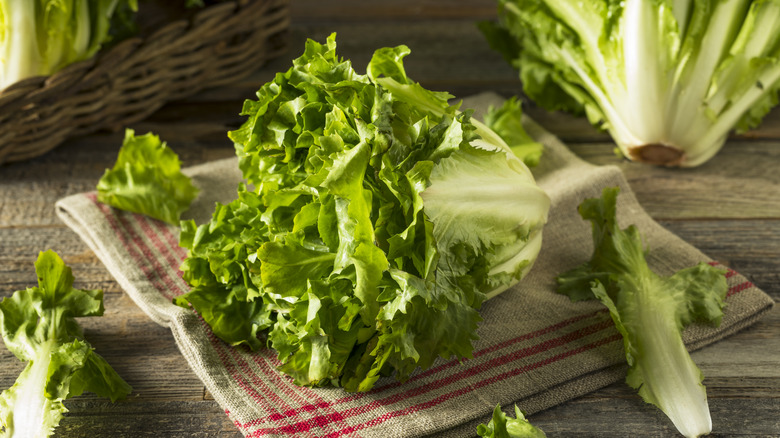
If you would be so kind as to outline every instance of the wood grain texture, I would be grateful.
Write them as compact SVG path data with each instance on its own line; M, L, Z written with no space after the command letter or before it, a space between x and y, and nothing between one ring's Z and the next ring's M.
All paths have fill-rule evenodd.
M63 437L233 437L241 435L184 362L169 331L156 325L126 296L85 244L56 218L53 203L61 197L93 189L105 169L113 164L123 133L105 132L70 141L39 159L0 166L0 297L36 283L33 264L38 252L50 248L57 250L73 269L78 287L104 289L106 296L106 316L82 320L88 340L136 389L126 402L112 404L88 394L66 403L70 410L57 433ZM129 127L140 133L155 131L177 151L186 166L234 155L226 132L241 125L241 103L301 52L306 38L323 39L332 32L338 32L339 52L362 70L377 47L406 44L413 50L406 63L409 75L430 89L446 90L458 97L489 90L507 96L521 93L517 73L492 52L474 25L475 20L495 18L494 0L398 0L391 2L348 0L297 0L292 3L293 15L289 53L242 80L165 106L146 120ZM780 294L780 165L780 109L773 110L759 129L733 138L712 161L697 169L673 170L630 163L616 156L609 136L591 127L583 118L545 111L526 101L526 113L568 143L575 153L593 164L618 166L626 175L642 206L662 225L711 256L743 274L778 301ZM693 354L705 374L716 436L780 436L780 308L776 308L758 324ZM661 412L647 405L626 385L619 383L530 417L552 437L676 436L672 427ZM0 387L11 386L23 366L4 347L0 347Z
M621 168L626 175L643 207L656 219L759 219L780 217L780 173L774 170L780 160L780 151L777 141L749 141L736 139L731 141L712 159L701 166L690 169L674 169L654 167L626 160L614 153L615 143L569 143L572 150L587 161L602 165L615 165Z
M455 18L467 20L474 20L495 18L497 6L494 0L470 0L466 2L459 0L395 0L391 2L375 0L349 0L334 2L323 2L316 0L298 0L291 4L292 12L297 18L299 22L310 21L342 21L353 22L380 21L390 19L430 21Z

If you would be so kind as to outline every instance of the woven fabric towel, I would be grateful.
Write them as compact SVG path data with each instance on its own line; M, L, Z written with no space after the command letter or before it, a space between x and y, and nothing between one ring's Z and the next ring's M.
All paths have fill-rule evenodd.
M274 369L279 365L272 350L254 352L230 347L216 338L194 312L173 305L170 299L188 290L177 269L186 254L177 244L178 229L143 216L119 211L97 202L95 193L78 194L57 202L59 217L87 242L125 291L155 322L170 328L185 359L245 436L362 437L475 436L474 424L487 420L497 402L509 408L515 402L529 414L550 407L625 378L625 368L622 341L605 309L597 301L573 303L555 292L555 276L589 259L592 251L590 225L580 218L575 208L585 197L599 197L602 187L620 185L619 225L637 224L650 248L650 267L664 275L709 259L656 223L640 208L619 168L589 165L578 158L553 136L528 119L527 132L546 146L541 166L535 172L539 184L551 196L552 204L541 254L530 274L520 284L484 304L473 358L462 362L439 360L431 369L419 372L403 385L391 379L380 380L370 393L349 394L338 388L317 389L298 387ZM694 324L683 333L690 349L702 347L748 326L771 308L773 301L737 272L727 271L729 288L725 317L718 328ZM215 201L230 202L240 178L234 158L187 169L203 192L188 214L201 224L209 218ZM465 101L463 107L480 109L500 102L495 95L481 95Z

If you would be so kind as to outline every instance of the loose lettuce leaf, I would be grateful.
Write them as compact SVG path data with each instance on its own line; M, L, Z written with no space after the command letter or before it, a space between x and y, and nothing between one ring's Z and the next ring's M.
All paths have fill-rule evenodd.
M151 133L136 137L133 130L128 129L114 167L106 171L99 181L97 187L99 201L120 209L147 215L171 224L178 224L181 214L186 211L198 193L198 189L193 185L189 177L180 172L181 165L177 155L157 136Z
M427 368L439 357L470 357L482 300L517 283L535 261L550 200L536 185L528 169L499 136L448 102L450 94L427 90L407 77L402 61L409 53L407 46L377 49L363 76L337 55L334 34L323 44L310 40L291 68L260 88L256 99L244 103L245 124L228 134L234 142L246 184L239 187L237 200L217 207L209 223L184 222L180 241L189 251L182 268L192 291L176 299L178 305L194 307L219 337L232 344L260 348L262 331L282 362L280 369L302 385L339 385L350 391L369 391L380 377L391 374L404 381L417 367Z
M525 417L522 411L515 405L515 411L516 417L512 418L506 415L501 409L499 404L494 409L491 421L487 425L481 424L477 427L477 432L480 437L487 438L542 438L546 437L545 433L531 424Z
M522 114L521 103L517 98L513 97L505 101L501 107L495 108L491 107L485 116L484 120L486 125L492 130L502 137L514 154L520 158L528 167L535 167L540 161L543 151L543 145L535 141L527 134L522 125Z
M682 434L691 437L709 433L712 427L702 375L688 354L681 336L682 329L694 321L720 323L725 296L728 290L724 271L705 263L679 271L668 277L659 276L648 267L641 237L637 228L632 225L624 229L619 228L616 218L618 188L604 188L601 198L586 199L579 207L580 216L592 223L594 250L592 260L558 277L559 292L577 300L597 298L608 308L618 331L623 335L625 354L629 369L626 382L636 389L645 401L655 405L665 412Z
M0 394L0 419L5 435L12 436L21 432L24 436L45 437L50 436L67 410L62 401L89 391L115 401L128 395L132 389L83 338L82 330L76 321L75 317L99 316L103 314L102 290L78 290L72 287L74 279L71 270L53 250L40 253L35 265L39 286L18 291L0 302L0 330L6 346L17 358L28 363L13 386Z

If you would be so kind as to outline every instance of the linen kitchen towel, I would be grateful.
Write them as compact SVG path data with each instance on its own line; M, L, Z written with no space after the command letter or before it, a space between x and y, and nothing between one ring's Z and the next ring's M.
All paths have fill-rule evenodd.
M533 170L539 184L553 200L548 222L543 232L544 246L530 274L518 285L483 304L473 360L438 360L431 369L418 372L402 385L389 377L379 381L368 393L347 393L338 388L300 388L274 369L279 365L273 350L253 351L231 347L216 338L195 312L173 305L172 298L189 290L178 269L187 252L178 246L178 228L141 215L116 210L97 201L95 193L78 194L57 202L58 216L88 244L130 297L157 323L170 328L184 357L243 435L255 437L364 437L475 436L475 423L487 420L496 403L509 408L514 402L529 414L559 404L625 378L626 367L622 340L605 308L596 301L572 303L567 297L555 293L555 276L591 258L590 224L581 219L575 207L586 197L598 197L605 186L621 186L617 217L621 228L635 223L646 240L651 268L663 275L710 259L653 221L637 202L619 168L591 165L574 156L562 143L531 120L525 120L528 133L546 147L539 167ZM725 314L720 327L693 324L683 334L689 349L702 347L750 325L771 308L774 302L737 272L727 270L729 289ZM241 176L233 158L186 169L202 192L187 215L202 224L211 216L215 200L226 203L233 199ZM488 94L467 98L462 107L480 110L502 102L496 95Z

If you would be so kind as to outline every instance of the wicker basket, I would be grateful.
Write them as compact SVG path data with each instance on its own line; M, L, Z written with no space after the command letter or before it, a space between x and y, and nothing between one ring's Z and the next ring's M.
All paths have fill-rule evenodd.
M232 82L251 73L267 61L281 54L286 46L286 32L289 26L288 0L238 0L209 6L189 18L170 22L149 36L124 40L95 58L74 64L50 76L25 79L8 87L0 93L0 164L27 159L43 154L69 138L101 130L116 130L146 117L167 102L191 95L203 89Z

